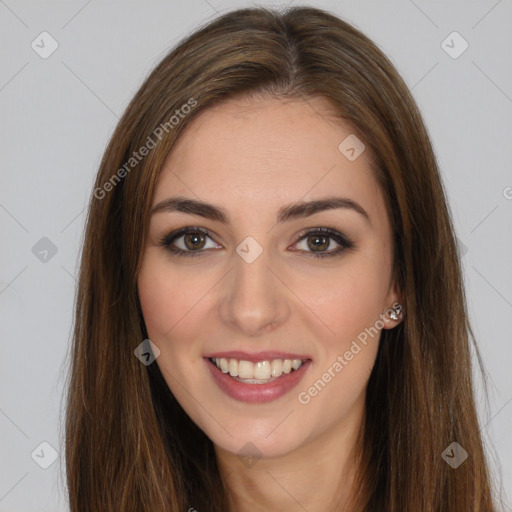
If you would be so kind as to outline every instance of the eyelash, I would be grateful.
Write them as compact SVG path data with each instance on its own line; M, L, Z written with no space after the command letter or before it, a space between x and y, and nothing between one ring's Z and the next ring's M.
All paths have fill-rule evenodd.
M341 246L333 251L327 252L302 251L313 257L318 258L332 257L340 254L347 249L351 249L356 246L349 238L335 230L328 228L314 228L301 234L294 245L311 236L319 236L333 239ZM178 256L191 257L195 257L203 255L206 251L205 250L191 251L186 251L172 246L172 243L179 238L188 234L200 233L210 238L212 238L207 230L197 227L186 227L163 236L159 241L159 245L164 247L172 253Z

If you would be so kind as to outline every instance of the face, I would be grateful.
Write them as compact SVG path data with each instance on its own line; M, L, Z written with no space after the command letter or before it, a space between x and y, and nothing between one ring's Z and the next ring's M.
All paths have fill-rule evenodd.
M139 297L149 338L161 350L156 363L181 406L219 449L238 454L250 442L264 458L290 453L361 420L367 381L375 361L381 329L397 325L386 313L399 298L391 279L392 244L384 199L369 166L366 150L358 157L347 142L338 147L351 133L350 127L329 117L329 102L320 98L308 100L231 100L203 112L190 123L167 159L156 186L148 239L138 280ZM304 208L305 203L334 199L329 208L323 203ZM189 202L171 201L178 197Z

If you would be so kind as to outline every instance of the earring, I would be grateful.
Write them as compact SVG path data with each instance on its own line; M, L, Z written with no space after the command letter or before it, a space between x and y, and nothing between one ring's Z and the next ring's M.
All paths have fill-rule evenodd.
M402 315L402 305L400 304L396 304L392 309L392 310L389 316L392 320L398 320Z

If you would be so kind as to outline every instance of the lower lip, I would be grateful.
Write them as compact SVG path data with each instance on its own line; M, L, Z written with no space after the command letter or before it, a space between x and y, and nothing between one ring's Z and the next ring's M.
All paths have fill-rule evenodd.
M296 386L302 378L310 365L311 360L306 361L299 369L283 375L274 381L264 384L248 384L236 381L228 374L224 373L213 363L209 359L205 358L206 363L218 387L227 395L237 400L245 402L258 403L269 402L277 399L284 395Z

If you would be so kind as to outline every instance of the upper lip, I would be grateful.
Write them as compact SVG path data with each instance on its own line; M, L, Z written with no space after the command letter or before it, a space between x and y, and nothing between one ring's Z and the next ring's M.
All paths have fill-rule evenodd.
M243 360L249 361L255 363L260 361L276 359L299 359L304 361L310 359L307 355L276 351L265 351L254 353L250 353L242 351L227 351L223 352L217 352L208 354L203 357L208 358L219 358Z

